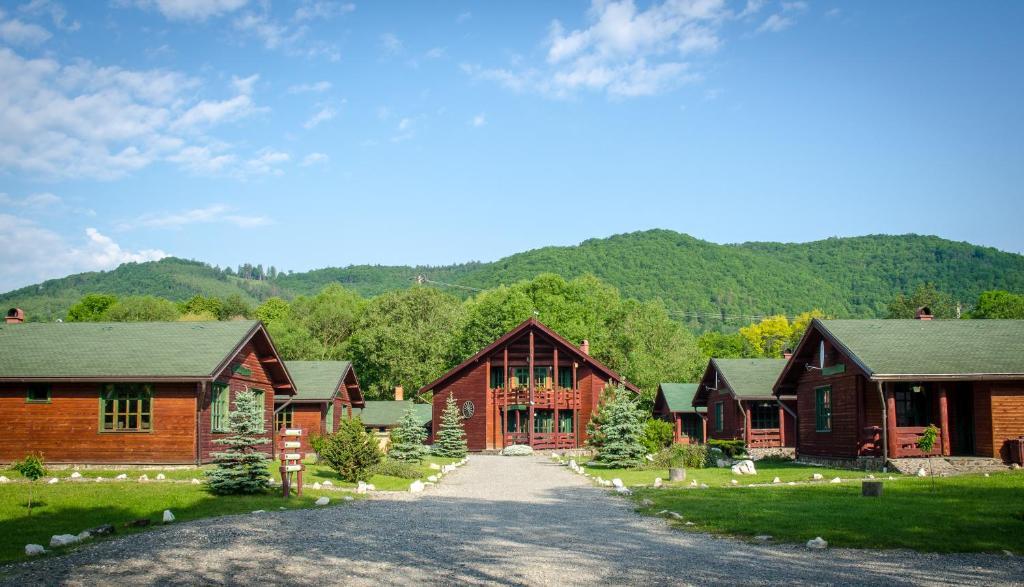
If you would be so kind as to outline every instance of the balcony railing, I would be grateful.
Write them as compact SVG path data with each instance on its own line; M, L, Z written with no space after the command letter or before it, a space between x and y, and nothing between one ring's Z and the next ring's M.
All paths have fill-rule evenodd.
M534 449L543 450L570 449L576 447L576 435L573 433L556 433L552 432L534 433L532 436L532 442L529 434L525 432L505 433L505 442L506 446L513 444L526 444L531 445Z
M541 409L552 409L556 407L560 409L580 409L580 391L576 389L558 388L556 389L535 389L534 394L534 407ZM501 388L492 388L491 392L495 402L499 406L506 405L529 405L530 397L528 388L518 387L509 389Z
M921 457L939 455L942 453L941 430L940 430L933 447L931 451L927 452L922 451L918 448L917 443L926 430L926 427L896 427L896 444L897 454L889 456L894 457Z
M782 437L779 428L769 429L755 429L751 428L750 434L749 448L771 448L783 446Z

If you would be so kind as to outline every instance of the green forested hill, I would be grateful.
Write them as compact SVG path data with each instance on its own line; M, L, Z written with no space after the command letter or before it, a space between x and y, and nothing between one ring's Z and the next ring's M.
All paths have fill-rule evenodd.
M516 254L491 263L470 263L438 267L350 266L283 275L271 281L241 280L201 263L170 258L159 262L123 265L113 271L79 274L0 295L0 306L21 306L34 319L58 318L72 302L85 293L100 292L121 295L148 294L181 300L197 293L225 297L236 293L253 302L276 294L285 297L313 293L336 281L367 296L410 286L418 274L431 280L484 289L529 278L543 272L554 272L568 278L591 273L618 287L625 296L643 299L661 298L674 314L696 328L713 327L721 322L706 314L731 316L780 313L793 314L816 307L838 317L881 316L896 293L910 291L919 283L929 282L966 304L988 289L1024 291L1024 256L936 237L912 235L835 238L807 243L751 243L719 245L667 230L654 230L588 240L576 246L547 247ZM450 289L455 295L467 295L470 290Z

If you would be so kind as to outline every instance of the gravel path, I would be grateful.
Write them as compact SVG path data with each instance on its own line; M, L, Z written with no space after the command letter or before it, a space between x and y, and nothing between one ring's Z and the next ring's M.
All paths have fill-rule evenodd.
M332 508L206 519L92 545L67 555L8 566L2 570L3 581L12 584L326 584L382 585L401 584L540 584L544 585L605 584L805 584L974 585L1018 584L1024 577L1023 558L991 555L932 555L893 551L830 550L815 553L798 546L761 546L672 529L663 520L635 515L631 502L604 490L542 458L515 458L473 455L468 464L422 495L394 494Z

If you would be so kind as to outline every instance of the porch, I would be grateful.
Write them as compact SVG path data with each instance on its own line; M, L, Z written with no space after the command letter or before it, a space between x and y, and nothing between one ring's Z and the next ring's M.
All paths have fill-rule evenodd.
M881 457L885 453L889 459L962 456L975 456L974 388L970 383L907 382L893 382L883 384L885 403L885 421L880 425L867 425L862 428L858 447L860 455ZM930 424L939 431L933 449L923 452L917 445Z

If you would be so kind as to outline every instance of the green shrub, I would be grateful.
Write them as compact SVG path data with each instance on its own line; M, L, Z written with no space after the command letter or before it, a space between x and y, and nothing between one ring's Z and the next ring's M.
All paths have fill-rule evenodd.
M375 475L380 475L400 478L405 479L416 479L422 476L420 469L411 463L395 460L391 458L386 458L379 463L373 466L370 471L370 476Z
M684 468L693 469L706 467L709 451L707 445L699 444L674 444L664 449L655 454L654 459L645 466L646 469Z
M511 445L506 447L501 451L501 455L506 456L529 456L533 454L533 449L528 445Z
M359 418L341 420L337 430L332 434L322 437L319 442L318 456L321 461L335 471L344 480L349 482L366 481L372 476L372 468L382 462L383 456L375 437L367 432Z
M466 456L468 449L463 420L455 398L450 393L446 401L446 406L442 414L439 429L433 447L433 451L436 455L458 459Z
M33 501L33 488L37 480L46 474L42 456L34 454L28 454L23 461L13 463L12 468L18 472L29 481L28 500L28 515L31 516Z
M669 422L659 419L649 418L646 422L642 442L649 454L656 454L663 449L670 446L674 439L674 432L673 425Z
M719 448L728 458L735 458L746 454L746 449L744 441L740 440L727 440L709 439L707 445L712 448Z
M215 444L226 446L226 451L213 453L215 468L205 473L209 488L213 493L221 495L236 494L253 494L263 492L269 487L270 477L268 466L269 457L259 448L271 442L265 435L264 430L262 396L248 390L237 393L234 401L235 409L229 412L229 420L230 436L213 440Z
M645 413L639 409L631 393L618 385L610 401L600 405L598 409L600 422L599 433L600 442L595 459L599 463L611 467L631 468L640 465L646 453L642 440L644 433L644 425Z
M419 462L427 454L428 450L424 443L427 438L427 432L425 428L416 416L414 407L410 405L399 422L397 427L391 431L391 444L388 454L389 458L400 461L413 462Z

